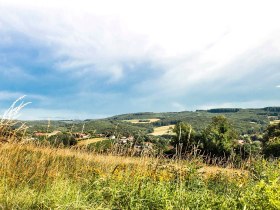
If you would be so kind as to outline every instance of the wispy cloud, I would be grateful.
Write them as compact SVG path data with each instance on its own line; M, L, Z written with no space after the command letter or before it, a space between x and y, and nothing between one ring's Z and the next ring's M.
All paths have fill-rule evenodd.
M0 100L10 100L14 99L15 100L18 98L23 96L26 95L26 94L22 92L18 92L4 91L0 91ZM28 98L32 100L33 99L40 100L44 100L47 98L41 95L36 95L30 94L32 95L28 95Z
M49 6L39 4L34 1L23 4L18 1L13 1L2 8L1 13L2 28L23 34L33 40L51 48L53 53L57 58L57 65L62 70L71 70L72 72L97 75L106 75L111 80L121 79L126 70L122 67L123 63L135 63L147 60L151 60L163 70L161 79L165 82L166 78L172 76L171 85L173 87L172 81L178 85L184 86L194 80L199 80L204 77L212 77L224 71L222 67L230 63L248 50L255 48L267 39L275 30L279 29L275 16L280 16L273 6L263 2L254 2L254 9L249 1L241 4L245 11L239 9L239 2L228 5L221 1L215 1L211 2L203 1L208 10L201 9L201 4L178 0L177 4L163 2L155 17L153 8L157 8L156 4L146 1L135 5L126 1L116 4L110 1L116 8L108 9L108 3L98 3L94 1L87 1L83 4L76 1L71 1L62 7L60 3L51 1ZM180 80L182 74L186 74L190 81ZM191 60L187 60L195 52L200 52ZM259 16L259 11L266 11L265 15ZM239 18L234 18L237 10L239 11ZM250 8L250 16L248 16L246 8ZM129 9L124 9L123 4L127 5ZM145 7L145 16L141 15ZM216 9L218 4L222 9ZM166 12L173 14L167 16Z

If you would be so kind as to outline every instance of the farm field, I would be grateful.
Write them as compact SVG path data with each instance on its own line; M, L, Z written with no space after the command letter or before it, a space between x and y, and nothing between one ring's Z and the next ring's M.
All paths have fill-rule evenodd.
M269 122L271 123L269 124L276 124L280 123L280 120L274 120Z
M174 134L172 130L174 127L174 125L167 125L169 126L165 126L155 127L154 130L154 132L150 134L152 135L157 136L168 134L170 134L168 135Z
M106 140L106 138L89 138L91 139L80 140L78 141L77 146L84 146L88 145L92 143L100 142L101 141Z
M143 124L156 122L160 120L161 119L156 118L153 118L149 119L138 119L124 120L122 121L133 123L133 124L142 123Z

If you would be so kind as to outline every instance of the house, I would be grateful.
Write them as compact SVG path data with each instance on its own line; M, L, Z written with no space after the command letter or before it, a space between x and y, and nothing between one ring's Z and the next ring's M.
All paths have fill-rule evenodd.
M54 131L50 133L46 133L35 131L33 134L34 137L49 137L57 135L61 133L61 131Z
M36 137L48 136L47 135L46 133L39 132L35 132L32 134Z

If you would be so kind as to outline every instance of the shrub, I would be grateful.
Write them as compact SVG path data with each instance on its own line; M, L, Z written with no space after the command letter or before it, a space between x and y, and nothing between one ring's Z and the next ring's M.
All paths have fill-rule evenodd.
M271 156L276 157L280 157L280 123L276 123L278 124L272 124L267 127L263 140L263 150L264 154L268 157Z
M62 134L58 134L50 137L46 139L46 140L50 142L51 145L56 146L62 146L60 145L67 146L73 146L77 144L77 140L75 139L73 135L65 133L60 133Z

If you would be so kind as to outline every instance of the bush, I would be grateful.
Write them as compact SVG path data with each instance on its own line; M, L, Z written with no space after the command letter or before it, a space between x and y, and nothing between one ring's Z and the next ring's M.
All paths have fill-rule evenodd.
M267 127L266 132L263 139L263 151L265 155L265 156L269 157L270 156L276 157L280 157L280 123L276 123L278 124L272 124Z
M49 141L51 145L56 146L62 146L60 145L67 146L73 146L77 144L77 140L75 139L73 135L65 133L61 133L63 134L58 134L50 137L45 140Z

